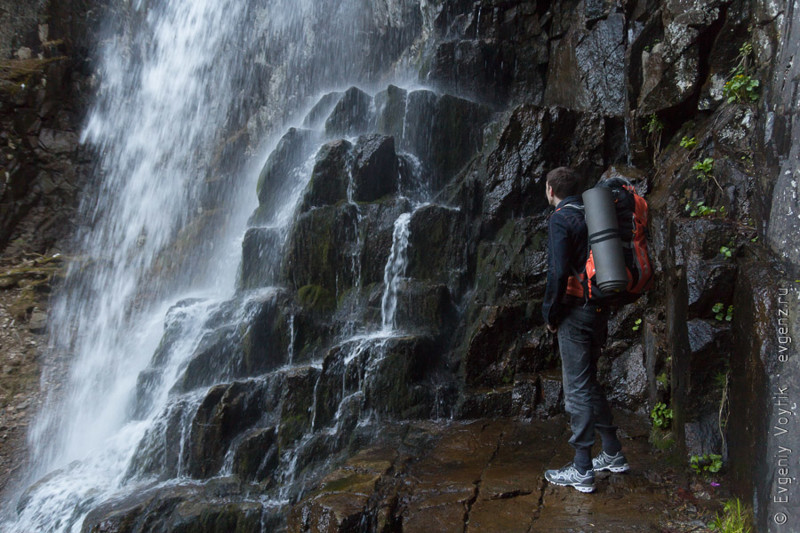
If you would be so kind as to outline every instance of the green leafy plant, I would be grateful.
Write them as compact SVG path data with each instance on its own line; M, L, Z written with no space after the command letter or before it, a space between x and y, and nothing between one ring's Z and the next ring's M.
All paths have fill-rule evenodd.
M734 309L734 305L729 305L726 309L723 303L717 301L712 308L712 312L714 313L716 320L729 322L732 321Z
M758 100L759 96L758 92L760 83L758 79L754 78L751 73L751 57L753 54L753 49L752 44L748 42L743 44L739 49L738 60L737 64L731 70L732 77L723 85L723 96L728 103L739 102L753 102Z
M717 214L724 214L725 210L723 205L718 209L706 206L704 201L694 202L690 200L685 204L685 210L689 215L691 217L698 217L711 216Z
M663 372L656 377L656 381L659 385L665 389L665 390L669 388L669 380L668 376L666 372Z
M652 409L650 416L653 421L654 428L665 429L670 427L673 417L673 413L672 409L668 408L666 404L662 402L658 402Z
M727 246L721 246L720 251L720 252L723 256L726 259L730 259L732 256L732 249Z
M723 96L728 103L739 102L753 102L757 101L759 97L758 90L760 84L759 80L745 74L735 74L731 79L724 84L723 89Z
M633 331L639 331L640 327L641 329L642 321L642 320L643 319L639 318L634 322L634 326L632 328Z
M683 136L680 142L680 146L688 150L690 150L693 148L697 145L697 141L695 137L691 137Z
M697 161L692 165L692 170L698 171L697 178L704 182L708 181L709 178L713 179L718 188L722 191L723 190L713 173L714 162L714 158L707 157L701 161Z
M714 159L709 157L704 159L705 160L695 162L692 168L693 170L697 170L700 174L697 176L704 180L707 180L713 169Z
M702 456L692 455L690 459L690 466L693 471L699 474L703 474L716 473L720 471L722 467L722 456L717 454L703 454Z
M748 507L743 505L737 497L736 499L728 500L724 505L722 515L717 514L715 519L709 526L710 529L722 533L750 533L752 530L752 512Z
M655 163L660 153L661 138L664 127L664 124L654 112L649 117L647 122L643 128L647 135L648 145L653 148L653 163Z

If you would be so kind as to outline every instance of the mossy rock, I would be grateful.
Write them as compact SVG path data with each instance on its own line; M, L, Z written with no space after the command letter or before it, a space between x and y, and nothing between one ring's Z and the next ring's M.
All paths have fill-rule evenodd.
M300 210L304 212L316 207L331 205L347 200L348 196L350 165L350 153L353 147L347 140L336 140L322 146L317 153L315 163L310 180L303 194Z
M280 417L277 439L279 450L284 451L303 436L311 427L311 421L313 416L312 409L315 388L320 372L316 367L308 366L290 370L286 375L286 381L281 400Z
M335 309L336 305L336 301L332 293L326 289L318 285L305 285L298 290L297 297L300 304L310 309L317 311L329 311Z
M299 215L295 221L287 240L286 251L282 268L282 278L297 289L307 285L318 285L337 296L355 285L357 271L354 271L354 256L357 251L356 223L358 216L356 207L350 204L339 204L320 207Z

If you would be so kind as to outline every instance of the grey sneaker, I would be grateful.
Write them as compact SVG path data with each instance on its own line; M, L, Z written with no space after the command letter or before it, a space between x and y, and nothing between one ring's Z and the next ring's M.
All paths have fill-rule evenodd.
M584 474L579 473L574 464L570 464L558 470L547 470L544 475L545 479L550 483L561 486L571 486L583 493L592 493L595 489L595 476L593 470L589 470Z
M629 470L630 468L625 457L621 451L612 456L602 451L597 456L592 459L592 466L595 471L601 471L608 470L614 473L621 473Z

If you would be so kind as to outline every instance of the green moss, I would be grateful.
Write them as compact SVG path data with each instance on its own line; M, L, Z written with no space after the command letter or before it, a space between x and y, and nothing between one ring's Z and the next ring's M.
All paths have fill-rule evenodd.
M336 301L334 296L330 291L319 285L305 285L298 290L297 297L299 302L305 307L315 310L325 311L332 310L336 307Z

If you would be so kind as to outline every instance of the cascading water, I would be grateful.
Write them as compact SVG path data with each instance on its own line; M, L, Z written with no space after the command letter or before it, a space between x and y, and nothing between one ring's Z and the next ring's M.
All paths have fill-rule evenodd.
M100 190L84 202L83 211L92 224L79 235L81 254L92 262L72 267L66 287L52 311L52 350L73 354L65 390L51 398L30 435L35 463L30 479L52 472L25 491L18 505L21 513L0 524L5 531L77 531L93 506L164 477L168 459L148 454L149 445L174 424L180 427L173 476L187 476L185 444L192 430L191 421L207 391L208 384L179 395L194 356L226 323L233 332L249 315L226 310L225 299L234 291L241 236L246 218L256 207L254 173L243 172L211 208L204 204L211 173L242 168L234 162L220 163L220 147L245 126L252 145L270 146L258 137L280 131L282 120L293 117L308 96L326 87L360 79L368 83L382 73L371 71L377 57L396 57L417 33L420 17L412 16L411 31L403 18L415 2L393 1L369 14L355 1L273 0L258 8L234 1L185 0L126 3L118 8L127 24L103 45L101 81L97 102L84 130L83 141L97 148ZM197 223L207 210L231 212L224 219L225 227L205 249L205 262L166 262L186 226ZM312 158L290 187L292 193L272 221L280 226L287 225L309 173ZM382 34L395 31L394 50L370 47L371 56L364 56L365 40ZM234 301L242 310L265 297L256 290ZM165 264L182 264L182 275L161 276ZM225 455L223 473L231 470L234 457ZM230 379L238 370L225 368L218 377ZM263 98L261 107L252 106L253 93ZM200 296L169 305L184 295ZM293 316L290 337L294 346L295 329Z
M382 327L384 332L390 332L395 326L395 317L397 302L397 295L399 283L405 274L407 264L406 251L408 246L410 213L404 213L395 221L391 253L385 269L384 280L385 287L381 305L382 309Z

